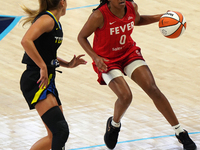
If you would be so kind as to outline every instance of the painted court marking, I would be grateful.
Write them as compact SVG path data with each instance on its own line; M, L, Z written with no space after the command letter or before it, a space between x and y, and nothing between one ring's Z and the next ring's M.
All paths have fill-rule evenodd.
M13 22L0 34L0 41L15 27L22 17L25 17L23 16L12 16L0 15L0 17L14 17L15 18ZM90 5L78 7L71 8L67 8L67 10L72 10L85 8L97 6L100 4L93 4L95 5Z
M174 134L172 135L168 135L160 136L145 138L137 139L125 141L118 142L117 144L121 144L133 142L142 141L154 139L164 138L169 137L171 137L176 136ZM85 147L78 148L72 149L69 150L81 150L93 148L102 147L106 145L104 144L100 144L102 145L97 145ZM190 132L192 133L187 133L190 134L200 134L200 132Z
M8 16L0 15L0 17L11 17L15 18L11 24L0 34L0 41L13 29L20 20L22 17L23 16Z
M67 10L70 10L79 9L91 7L98 6L100 4L93 4L95 5L90 5L78 7L71 8L67 8Z

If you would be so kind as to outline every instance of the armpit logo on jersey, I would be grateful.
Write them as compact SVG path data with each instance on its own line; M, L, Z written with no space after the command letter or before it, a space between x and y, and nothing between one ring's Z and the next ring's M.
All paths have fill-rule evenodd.
M141 52L138 50L136 50L136 54L139 56L141 56Z
M55 68L59 67L60 65L58 60L57 59L53 59L51 62L51 66Z
M129 16L128 19L129 20L133 19L133 17L131 16Z
M55 43L59 43L58 44L62 43L63 39L63 37L55 37Z

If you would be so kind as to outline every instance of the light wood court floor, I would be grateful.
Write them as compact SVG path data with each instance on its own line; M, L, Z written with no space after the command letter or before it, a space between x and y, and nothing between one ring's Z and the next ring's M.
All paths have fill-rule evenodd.
M158 86L169 100L183 128L187 129L192 138L200 149L200 48L200 9L200 0L192 0L188 1L184 0L170 0L166 1L160 0L135 0L139 7L140 14L154 14L163 13L169 10L179 11L185 16L187 23L187 28L184 34L180 37L176 39L168 39L161 35L157 23L151 25L140 27L135 27L132 37L142 49L142 53L153 73ZM69 69L59 68L64 72L61 74L57 74L57 86L63 106L65 116L70 126L70 134L68 142L66 144L67 150L76 150L81 149L90 150L106 150L103 140L107 118L113 114L113 108L116 97L107 86L101 86L96 82L97 77L92 68L91 60L87 54L84 58L88 61L87 65L78 67L74 69ZM22 37L28 28L28 25L24 28L18 23L0 42L0 68L1 72L0 77L0 150L27 150L40 138L46 135L46 131L40 118L35 110L30 111L23 97L19 87L19 83L20 77L25 67L21 62L24 51L20 43ZM115 149L118 150L182 150L182 145L178 143L174 135L174 131L161 114L156 109L151 100L136 84L126 77L125 77L131 88L133 95L133 101L122 120L122 126L119 138L119 142ZM64 40L62 45L57 55L69 61L75 55L86 54L77 42L77 35L93 9L99 4L99 0L68 0L68 7L67 14L61 20L64 32ZM0 0L0 15L17 16L25 16L19 5L24 4L29 7L33 8L37 8L38 0ZM92 35L89 39L92 45Z

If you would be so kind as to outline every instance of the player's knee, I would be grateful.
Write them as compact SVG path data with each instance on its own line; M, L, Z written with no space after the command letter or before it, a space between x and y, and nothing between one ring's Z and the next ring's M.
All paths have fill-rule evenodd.
M156 85L157 84L152 84L146 87L146 92L149 96L160 97L161 96L161 92L160 91Z
M69 136L69 128L67 122L64 120L57 122L57 133L56 133L58 137L59 135L60 142L64 144L66 143Z
M63 114L58 106L54 106L56 107L53 107L46 112L41 117L44 122L50 130L51 131L53 136L52 141L52 150L60 150L64 147L69 135L69 130L68 125L63 115Z
M132 101L132 94L133 93L129 92L125 94L124 94L119 97L120 103L123 105L129 106Z

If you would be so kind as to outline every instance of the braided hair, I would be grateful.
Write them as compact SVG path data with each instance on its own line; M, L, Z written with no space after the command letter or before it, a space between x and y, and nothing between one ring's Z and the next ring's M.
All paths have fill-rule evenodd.
M94 11L98 9L105 4L108 4L110 2L107 0L100 0L100 5L96 8L92 10ZM133 0L125 0L128 1L132 1L133 3Z

